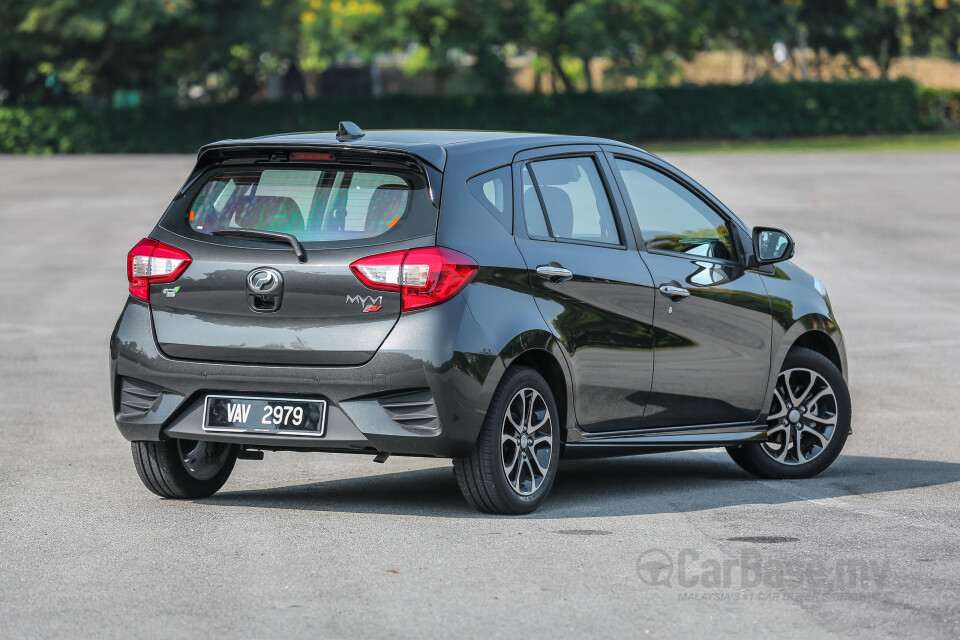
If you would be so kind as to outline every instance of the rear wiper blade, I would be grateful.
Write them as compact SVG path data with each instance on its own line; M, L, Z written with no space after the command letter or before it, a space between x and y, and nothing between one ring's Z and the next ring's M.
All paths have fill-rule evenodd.
M238 227L211 231L211 235L244 237L253 238L276 242L282 242L290 245L293 249L299 262L304 263L307 261L307 256L302 245L294 235L286 233L273 231Z

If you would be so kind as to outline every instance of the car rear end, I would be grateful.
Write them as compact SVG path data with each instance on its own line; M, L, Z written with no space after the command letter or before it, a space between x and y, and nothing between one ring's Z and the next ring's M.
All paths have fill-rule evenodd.
M469 449L476 437L490 391L483 383L496 361L460 294L476 273L477 265L470 257L435 244L443 173L416 156L392 150L346 147L234 144L208 148L152 233L131 250L127 267L131 293L111 339L111 372L116 423L126 438L138 442L171 438L233 443L244 449L300 449L419 455L454 456Z

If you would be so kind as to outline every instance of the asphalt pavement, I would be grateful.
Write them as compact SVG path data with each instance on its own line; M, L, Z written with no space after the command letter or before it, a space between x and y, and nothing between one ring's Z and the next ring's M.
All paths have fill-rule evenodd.
M180 502L159 499L140 485L127 444L113 425L108 389L106 342L126 296L125 254L152 227L192 164L185 156L0 158L0 638L427 637L465 637L792 638L960 637L960 363L960 153L674 154L668 158L704 184L749 223L785 227L798 241L795 261L825 282L846 337L854 408L853 434L837 462L817 479L767 482L747 476L720 450L564 463L550 498L538 512L524 517L493 517L472 512L458 492L449 461L392 458L381 466L367 457L268 452L265 461L240 461L227 485L212 499Z

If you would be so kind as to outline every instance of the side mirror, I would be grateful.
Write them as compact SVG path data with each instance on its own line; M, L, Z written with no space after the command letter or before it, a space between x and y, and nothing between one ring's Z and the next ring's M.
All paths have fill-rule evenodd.
M753 244L754 254L758 263L762 265L775 263L787 260L793 257L795 246L794 242L788 233L780 229L763 227L754 227L753 232Z

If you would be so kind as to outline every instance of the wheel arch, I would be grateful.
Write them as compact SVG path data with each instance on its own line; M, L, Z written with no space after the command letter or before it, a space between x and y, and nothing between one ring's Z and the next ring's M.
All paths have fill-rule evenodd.
M505 366L504 374L511 368L517 366L526 366L538 372L548 383L557 405L560 423L566 431L574 426L575 418L572 389L570 381L570 375L560 345L553 334L545 331L534 330L523 333L507 344L501 353L501 358Z
M523 366L533 369L545 379L553 394L558 408L560 424L566 425L568 413L567 406L567 387L564 372L559 363L550 352L543 349L531 349L523 353L512 361L508 369L515 367Z
M778 375L789 352L796 348L809 348L823 355L836 364L845 380L848 376L847 363L842 335L838 326L831 317L818 313L810 313L799 318L790 325L788 329L781 334L779 340L775 340L767 389L758 422L764 422L771 404Z
M826 332L816 329L812 329L802 333L794 340L789 349L788 353L798 348L806 348L821 354L828 358L835 364L842 375L846 375L846 368L837 345Z

